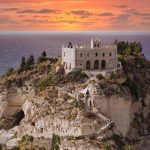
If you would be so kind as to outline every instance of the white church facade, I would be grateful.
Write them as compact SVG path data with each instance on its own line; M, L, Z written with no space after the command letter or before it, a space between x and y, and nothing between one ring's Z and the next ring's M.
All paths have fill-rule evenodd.
M98 38L90 40L92 41L90 45L82 46L78 47L77 45L73 45L70 41L68 46L62 46L62 63L64 67L67 72L71 71L74 69L80 69L84 71L100 70L102 71L105 70L112 70L116 68L117 68L118 61L117 56L117 46L114 44L102 44L101 40Z

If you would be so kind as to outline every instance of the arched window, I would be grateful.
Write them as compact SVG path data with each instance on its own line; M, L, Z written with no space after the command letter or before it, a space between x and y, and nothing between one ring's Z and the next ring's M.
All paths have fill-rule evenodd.
M99 62L100 61L96 60L94 62L94 69L99 69Z
M112 56L112 55L111 51L109 55Z
M87 61L86 64L86 69L90 69L91 68L91 64L90 61Z
M80 53L80 57L82 58L82 53Z
M96 51L95 55L98 56L98 53Z
M104 60L102 60L101 65L101 69L105 69L106 67L106 61Z
M105 53L103 53L103 58L105 55Z

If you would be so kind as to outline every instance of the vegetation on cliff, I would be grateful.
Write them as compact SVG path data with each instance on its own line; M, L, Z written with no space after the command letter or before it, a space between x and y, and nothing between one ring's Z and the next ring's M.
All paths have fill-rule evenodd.
M150 61L146 60L143 56L139 55L137 56L131 56L125 57L121 59L120 60L122 64L123 68L123 70L126 76L127 76L127 80L125 84L126 85L130 88L131 94L138 100L140 98L144 98L150 89L150 68Z
M140 42L135 42L137 41L133 42L131 42L125 41L127 42L123 41L115 41L115 44L117 44L118 54L123 55L133 55L138 54L142 52L142 46Z

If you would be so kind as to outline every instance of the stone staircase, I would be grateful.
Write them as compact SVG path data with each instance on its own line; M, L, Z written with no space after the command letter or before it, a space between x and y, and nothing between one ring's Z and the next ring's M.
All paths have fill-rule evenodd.
M97 134L98 137L96 137L100 140L101 140L105 137L107 130L113 122L114 121L112 121L104 116L104 115L98 112L97 113L97 117L98 115L99 119L104 121L105 123L106 121L106 124L99 128L101 129L97 130L96 134Z

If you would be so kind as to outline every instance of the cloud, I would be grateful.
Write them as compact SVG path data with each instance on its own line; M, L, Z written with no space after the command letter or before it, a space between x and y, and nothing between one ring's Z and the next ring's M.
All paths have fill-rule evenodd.
M150 22L141 22L142 27L143 26L150 27Z
M150 13L140 13L140 16L150 16Z
M35 10L31 9L27 9L25 10L19 11L16 13L34 13L45 14L52 13L56 13L60 10L47 9Z
M18 22L7 17L2 17L4 18L0 18L0 24L18 24Z
M47 9L42 9L36 12L39 13L43 13L41 14L52 13L56 13L60 10Z
M126 12L126 13L137 16L150 16L150 13L142 13L139 11L135 9L129 9L124 11Z
M80 10L78 11L70 11L70 14L77 15L81 17L82 18L87 18L92 15L94 14L88 11Z
M25 10L19 11L16 13L36 13L36 11L31 9L27 9Z
M121 14L115 17L111 18L111 20L108 20L113 24L120 24L121 25L127 23L128 24L129 19L130 15L126 14Z
M26 19L28 20L23 20L23 22L30 23L48 23L49 21L48 20L44 20L40 19L42 20L38 19L39 20L31 19Z
M135 15L139 15L141 13L135 9L129 9L124 11L126 12L126 13Z
M98 14L98 16L113 16L113 13L109 12L106 12Z
M142 18L145 20L150 20L150 16L146 17L148 16Z
M20 9L16 8L3 8L2 11L18 11Z
M124 20L128 20L130 15L126 14L121 14L116 17L114 17L115 20L124 21Z
M129 6L127 5L113 5L113 7L118 8L127 8Z

